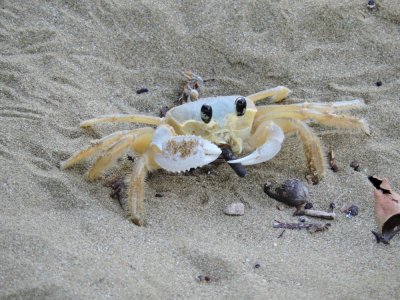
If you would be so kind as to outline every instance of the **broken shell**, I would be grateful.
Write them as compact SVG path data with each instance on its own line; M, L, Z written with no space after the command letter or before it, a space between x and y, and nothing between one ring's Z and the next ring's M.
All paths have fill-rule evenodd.
M300 180L296 179L287 180L273 191L274 184L267 182L264 186L264 192L269 196L273 198L278 201L290 206L298 206L302 205L307 202L308 196L309 196L308 189L304 183Z
M375 205L375 214L377 226L379 230L379 234L373 233L377 238L378 243L380 240L384 243L388 244L391 238L399 231L400 223L400 195L392 190L387 179L385 178L381 179L375 176L368 177L374 186L374 195L376 200Z

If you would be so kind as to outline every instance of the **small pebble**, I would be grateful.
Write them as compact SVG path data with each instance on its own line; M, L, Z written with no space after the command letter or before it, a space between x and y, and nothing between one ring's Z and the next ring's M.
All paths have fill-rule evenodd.
M244 213L244 204L240 202L235 202L237 203L233 203L227 206L224 211L225 214L231 216L242 216Z
M359 212L359 207L353 204L344 204L341 209L341 212L345 213L347 217L357 216Z
M368 0L367 7L370 9L372 9L376 7L375 1L373 0Z
M307 202L304 207L306 209L312 209L313 207L313 203L309 202Z
M351 161L350 167L352 167L355 171L359 172L360 170L360 165L358 161L353 161L352 163Z
M305 223L309 221L309 219L305 216L300 216L298 219L299 222Z
M146 93L150 91L146 88L141 88L137 90L136 93L139 94Z

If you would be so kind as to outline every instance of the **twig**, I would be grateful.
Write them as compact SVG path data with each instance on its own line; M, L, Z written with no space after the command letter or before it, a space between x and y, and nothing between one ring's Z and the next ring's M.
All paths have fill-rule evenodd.
M337 215L333 212L317 211L319 210L306 209L300 208L295 211L293 215L296 216L303 216L303 215L307 216L320 218L330 220L334 220L336 216Z
M331 225L330 223L322 224L324 223L286 223L275 220L273 224L273 228L294 229L300 230L301 229L306 229L311 232L323 231L328 229Z

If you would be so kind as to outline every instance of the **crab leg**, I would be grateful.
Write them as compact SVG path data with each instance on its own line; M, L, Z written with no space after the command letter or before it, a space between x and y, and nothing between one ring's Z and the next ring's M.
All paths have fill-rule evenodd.
M61 169L65 169L89 157L94 155L103 150L108 148L108 147L116 142L125 136L132 131L130 130L126 130L122 131L119 131L104 137L100 139L95 141L92 145L83 150L79 151L75 153L67 160L61 163Z
M291 91L287 88L283 86L277 86L277 87L259 92L254 94L252 94L246 97L247 98L253 101L254 103L260 100L267 99L265 98L271 97L272 102L279 102L281 101L288 96Z
M143 226L143 188L144 180L148 171L146 165L144 157L141 157L134 162L133 172L132 173L129 186L128 201L128 205L129 211L131 215L131 219L133 223L139 226Z
M130 134L134 134L138 135L148 133L154 131L152 128L146 127L148 128L143 128L132 130L127 130L119 131L104 137L92 143L92 145L83 150L79 151L75 153L67 160L61 163L61 169L65 169L75 164L100 152L108 149L116 143Z
M261 163L267 161L271 159L280 151L282 143L284 139L284 133L282 129L277 125L272 122L268 121L263 123L259 126L254 134L248 139L254 139L262 144L253 152L249 155L245 157L239 159L228 161L228 163L240 163L243 165L251 165Z
M108 122L122 122L137 123L141 123L151 125L158 125L162 122L162 118L152 116L140 115L117 114L113 114L115 115L106 115L100 116L96 118L84 121L79 125L82 127L90 127L94 125L94 124Z
M94 180L99 177L104 170L108 168L119 158L125 153L129 150L129 146L134 138L134 136L130 135L122 139L113 145L107 150L105 154L98 157L96 161L90 169L88 174L88 178L90 181Z
M370 134L369 130L368 125L365 120L359 119L355 117L343 115L338 115L330 113L320 112L315 110L305 109L300 109L298 110L280 111L276 111L271 113L267 113L257 116L254 122L254 126L258 127L257 126L267 120L281 119L284 118L302 120L314 120L319 123L325 125L341 128L355 128L363 130L366 134Z
M303 145L309 171L309 175L311 175L312 181L317 184L325 174L325 162L319 139L310 127L305 123L295 119L274 119L274 122L278 124L283 130L285 134L289 133L298 132Z
M365 103L360 99L353 99L355 100L338 101L330 103L308 102L292 104L284 105L273 105L257 106L257 113L261 115L262 114L274 112L291 111L313 110L321 112L332 113L337 111L341 111L361 108L365 106Z

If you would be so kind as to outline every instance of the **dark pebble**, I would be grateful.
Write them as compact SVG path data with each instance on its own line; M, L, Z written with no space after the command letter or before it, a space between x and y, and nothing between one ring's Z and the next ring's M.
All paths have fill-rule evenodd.
M146 88L141 88L137 90L136 93L139 94L146 93L150 91Z
M346 213L347 215L356 216L358 215L359 211L359 210L358 206L354 205L352 205L347 209Z
M303 204L307 202L308 194L309 196L308 189L304 183L300 180L294 179L289 179L279 186L276 187L273 183L267 181L264 185L264 192L269 196L273 198L278 201L290 206L298 206Z
M306 209L312 209L313 207L313 203L309 202L307 202L304 207Z
M358 172L359 170L360 172L360 165L358 161L353 161L352 163L351 161L350 167L354 169L354 170Z
M367 6L370 10L371 9L375 8L376 5L374 0L368 0Z

